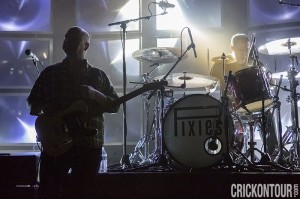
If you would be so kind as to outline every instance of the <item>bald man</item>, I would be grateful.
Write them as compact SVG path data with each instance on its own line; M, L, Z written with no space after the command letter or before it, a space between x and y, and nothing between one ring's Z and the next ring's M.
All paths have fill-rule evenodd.
M106 112L116 113L120 107L112 105L112 101L118 98L113 86L104 71L89 64L85 57L90 44L90 37L88 33L80 27L75 26L70 28L66 33L62 47L65 53L65 58L60 62L45 68L35 82L27 100L30 110L30 114L39 116L36 122L37 138L41 142L42 148L40 160L40 173L39 198L59 198L66 197L61 194L69 171L71 171L70 176L73 181L72 198L90 198L87 187L89 182L92 182L98 171L101 159L101 150L103 145L104 125L104 120L103 113ZM59 117L61 120L58 124Z

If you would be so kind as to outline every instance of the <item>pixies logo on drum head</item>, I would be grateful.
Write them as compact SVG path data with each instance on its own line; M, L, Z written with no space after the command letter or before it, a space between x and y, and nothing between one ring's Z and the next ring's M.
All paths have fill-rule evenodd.
M223 130L222 126L220 106L211 105L213 106L204 106L186 107L174 108L174 125L175 123L174 135L175 137L180 136L200 136L204 135L209 136L217 136L222 134Z
M223 111L223 107L218 100L210 96L198 94L189 95L176 101L168 110L164 118L163 129L162 134L164 138L163 141L166 148L171 157L179 163L193 168L206 167L214 164L221 160L223 152L226 152L226 134L228 134L231 141L232 133L227 133L225 131L232 132L231 117L228 118L230 124L225 128L224 116Z

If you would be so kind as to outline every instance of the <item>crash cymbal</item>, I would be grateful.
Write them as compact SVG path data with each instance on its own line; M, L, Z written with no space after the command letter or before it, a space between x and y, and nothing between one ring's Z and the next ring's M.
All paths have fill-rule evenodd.
M236 62L236 61L233 57L232 55L228 55L224 57L224 60L226 64L230 64ZM214 57L210 60L216 63L223 62L223 57L221 56L216 56L218 57Z
M290 45L292 54L299 53L300 53L300 37L295 37L297 38L288 38L276 40L265 44L259 47L258 50L260 53L268 55L288 55L290 54L289 47L289 43Z
M160 64L168 63L172 63L176 62L181 55L180 49L176 48L166 47L154 47L152 48L148 48L135 51L132 55L133 57L139 61L145 62L156 63L162 63ZM184 58L188 57L185 54Z
M280 79L281 74L283 76L282 79L286 80L284 79L288 79L288 72L286 71L282 72L273 73L272 76L273 79ZM300 74L297 74L296 77L297 79L300 78Z
M184 73L174 73L166 77L166 81L168 82L168 86L176 87L180 87L184 82L185 79L186 84L186 88L194 88L207 87L212 85L215 86L219 80L218 78L211 76L207 76L196 74L186 73L184 76ZM164 75L153 78L156 80L161 80L164 76Z

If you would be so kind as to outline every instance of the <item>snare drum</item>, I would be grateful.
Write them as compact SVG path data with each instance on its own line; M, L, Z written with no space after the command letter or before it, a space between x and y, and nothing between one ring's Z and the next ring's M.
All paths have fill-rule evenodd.
M163 121L164 130L163 131L164 144L167 150L173 159L186 166L194 168L207 167L212 165L220 161L223 153L226 153L226 130L224 127L224 120L223 109L219 101L212 97L205 95L195 94L186 96L176 101L167 112ZM230 115L229 117L229 132L228 132L230 143L233 136L233 125Z
M267 80L265 71L263 69L261 74L259 67L255 66L254 67L246 68L236 72L232 77L231 81L230 81L228 86L229 100L229 105L233 111L235 111L238 113L246 113L249 111L253 113L258 112L262 109L262 101L264 98L264 107L268 108L272 105L273 101L273 97L270 91L269 84Z

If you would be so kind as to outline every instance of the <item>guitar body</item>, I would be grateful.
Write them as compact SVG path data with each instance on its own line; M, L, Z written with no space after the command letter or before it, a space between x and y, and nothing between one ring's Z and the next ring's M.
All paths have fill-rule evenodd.
M35 127L37 134L38 139L41 143L44 151L49 155L55 157L62 155L70 149L74 143L74 137L72 134L75 129L78 133L85 133L79 131L88 131L82 125L83 121L80 121L83 114L87 113L88 109L86 104L83 100L78 100L73 103L70 107L63 111L59 112L53 116L42 115L37 118L35 122ZM75 122L70 122L69 115L71 118Z

